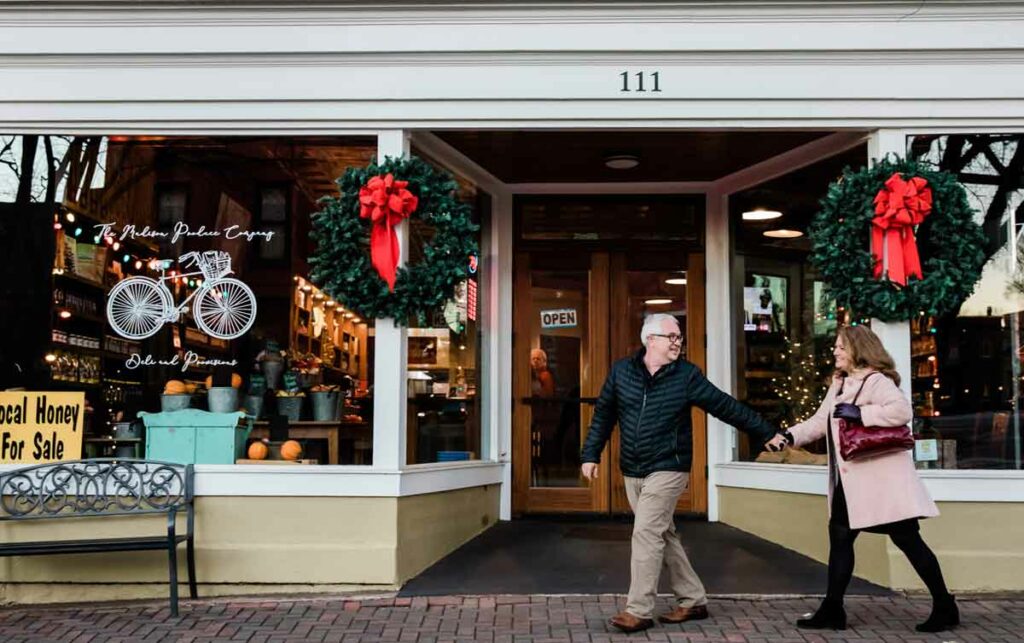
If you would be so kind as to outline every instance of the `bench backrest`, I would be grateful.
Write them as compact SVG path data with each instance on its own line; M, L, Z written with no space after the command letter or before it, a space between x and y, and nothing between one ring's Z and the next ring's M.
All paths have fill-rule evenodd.
M0 521L82 516L155 514L189 510L190 518L193 502L194 466L156 461L132 459L90 459L29 466L0 474Z

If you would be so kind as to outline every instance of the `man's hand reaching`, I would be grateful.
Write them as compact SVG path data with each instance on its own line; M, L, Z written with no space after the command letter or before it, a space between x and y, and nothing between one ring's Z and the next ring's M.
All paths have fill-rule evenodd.
M598 476L598 463L590 462L582 463L581 469L581 473L584 478L588 480L596 480Z

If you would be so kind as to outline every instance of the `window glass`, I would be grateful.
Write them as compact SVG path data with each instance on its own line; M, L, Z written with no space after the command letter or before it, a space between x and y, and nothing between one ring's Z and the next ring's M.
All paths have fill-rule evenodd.
M937 318L922 316L912 321L912 388L918 438L918 467L923 468L966 469L978 468L1021 469L1021 425L1022 375L1021 370L1022 314L1024 307L1024 247L1020 242L1024 213L1024 135L972 134L958 135L914 136L907 142L910 157L955 174L966 189L970 203L986 235L988 260L975 290L956 313Z

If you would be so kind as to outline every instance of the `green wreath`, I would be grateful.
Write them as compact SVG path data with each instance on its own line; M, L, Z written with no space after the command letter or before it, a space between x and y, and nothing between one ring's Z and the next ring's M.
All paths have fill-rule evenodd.
M933 170L915 161L887 157L871 167L854 171L847 167L841 178L830 185L810 228L811 261L824 278L837 304L851 310L858 316L890 321L908 320L922 313L937 316L956 311L974 289L987 258L984 233L974 221L974 213L968 204L965 190L951 173ZM889 187L896 173L908 184L919 177L930 190L930 210L916 228L916 250L920 258L921 276L907 276L905 285L889 279L889 274L876 276L876 267L882 268L872 250L873 221L876 215L876 196Z
M393 318L397 324L406 325L413 316L421 323L453 296L456 286L467 278L471 256L478 254L476 235L479 227L471 221L471 208L456 198L457 183L450 175L415 157L399 159L388 158L378 164L375 159L365 168L349 168L338 181L341 196L321 198L322 209L312 217L313 229L311 235L318 247L310 258L311 280L337 301L367 318ZM361 217L360 192L375 178L391 174L397 181L407 181L407 191L413 195L409 219L419 219L433 227L433 235L423 248L423 260L415 265L403 265L396 270L393 292L371 261L371 219Z

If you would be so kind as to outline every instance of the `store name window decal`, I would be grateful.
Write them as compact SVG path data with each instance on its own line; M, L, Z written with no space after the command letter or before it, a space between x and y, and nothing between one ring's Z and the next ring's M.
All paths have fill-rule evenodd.
M195 366L237 366L238 360L226 360L204 359L193 351L188 351L182 356L177 354L168 359L157 359L150 355L143 356L134 352L125 363L126 368L134 370L140 367L159 366L166 366L181 367L182 372L187 372L190 367Z
M95 226L100 229L100 236L116 236L119 241L138 238L149 239L170 239L170 243L175 243L179 240L185 238L215 238L222 237L228 240L232 240L242 238L249 242L260 240L268 242L274 237L275 232L270 230L246 230L237 225L232 225L220 230L208 230L204 224L194 231L187 223L177 222L171 231L154 230L148 225L139 229L134 224L125 225L119 235L114 233L114 223L106 223Z

